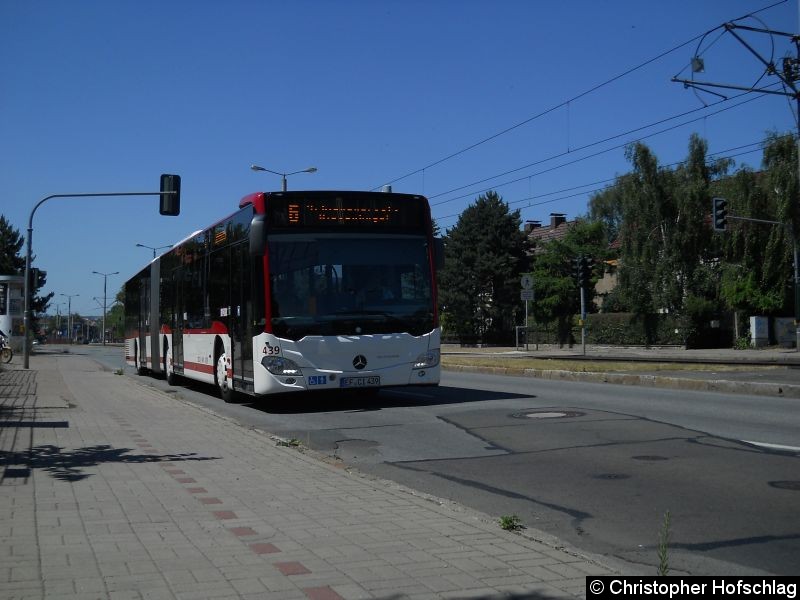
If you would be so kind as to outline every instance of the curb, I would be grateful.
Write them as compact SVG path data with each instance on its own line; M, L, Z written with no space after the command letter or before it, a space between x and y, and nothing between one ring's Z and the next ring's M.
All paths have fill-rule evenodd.
M709 380L688 379L655 375L640 375L620 373L580 372L557 370L457 365L443 365L443 369L452 371L529 377L553 380L585 382L689 390L794 398L800 398L800 385L752 382L742 382L719 379Z

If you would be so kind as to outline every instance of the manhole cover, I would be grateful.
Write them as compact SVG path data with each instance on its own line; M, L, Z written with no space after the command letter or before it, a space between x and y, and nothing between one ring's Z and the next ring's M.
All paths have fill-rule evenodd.
M773 481L768 483L770 486L775 488L793 491L800 491L800 481Z
M524 412L518 413L512 415L512 418L543 419L551 419L570 418L583 416L585 413L574 411L528 411Z
M632 458L633 460L648 461L664 461L669 460L667 457L655 455L641 455L639 456L633 456Z
M611 473L604 474L597 474L592 477L596 479L607 480L621 480L630 478L630 475L625 474Z

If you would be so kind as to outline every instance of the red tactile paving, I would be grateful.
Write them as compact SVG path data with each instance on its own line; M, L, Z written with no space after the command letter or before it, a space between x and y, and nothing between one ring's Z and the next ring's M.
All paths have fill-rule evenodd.
M256 531L249 527L236 527L232 528L228 528L230 532L239 537L254 535L258 535Z
M233 519L237 518L236 514L232 511L213 511L213 516L218 519L223 520Z
M277 553L281 551L277 547L270 543L255 543L249 545L250 549L257 554L264 554Z
M306 596L312 600L344 600L341 596L328 586L323 587L307 588L302 589Z
M273 565L284 575L289 576L296 575L308 574L312 572L299 562L278 562Z

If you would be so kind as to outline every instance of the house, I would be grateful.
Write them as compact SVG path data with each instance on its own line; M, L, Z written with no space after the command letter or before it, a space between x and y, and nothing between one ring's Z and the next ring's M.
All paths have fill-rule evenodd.
M564 213L550 213L550 226L542 227L541 221L525 221L524 230L530 241L534 242L534 255L540 250L541 246L550 241L560 239L564 236L575 221L568 222Z

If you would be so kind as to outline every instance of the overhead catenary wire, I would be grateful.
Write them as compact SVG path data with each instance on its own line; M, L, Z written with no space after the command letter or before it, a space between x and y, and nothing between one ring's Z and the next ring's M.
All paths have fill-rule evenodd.
M594 194L608 189L610 184L616 182L619 177L615 177L543 193L519 199L506 202L508 206L529 202L524 208L530 208L569 199L588 194ZM709 160L717 160L733 158L762 151L764 144L763 140L715 152L708 155ZM558 194L575 191L576 189L581 191L556 198L530 203L530 201ZM446 216L434 217L439 222L459 216L462 213L454 213ZM679 161L662 166L665 168L672 168L684 163L686 161ZM792 133L789 137L796 137ZM732 154L728 153L743 150Z
M569 166L625 147L629 145L679 128L707 118L739 107L764 97L764 94L745 99L737 104L727 106L716 111L660 130L590 154L582 156L546 169L511 180L499 183L487 188L479 190L473 190L468 193L432 203L433 207L515 183ZM693 111L689 111L680 115L666 119L597 141L578 148L571 152L566 152L539 160L517 168L438 194L428 197L432 199L476 185L566 156L619 138L692 113ZM743 97L743 94L734 98Z
M610 78L572 97L519 122L432 162L398 177L389 180L370 189L374 191L425 171L466 153L482 145L543 117L595 92L675 52L699 40L723 26L717 26L649 59ZM732 20L737 21L771 9L789 1L787 0L781 0Z

